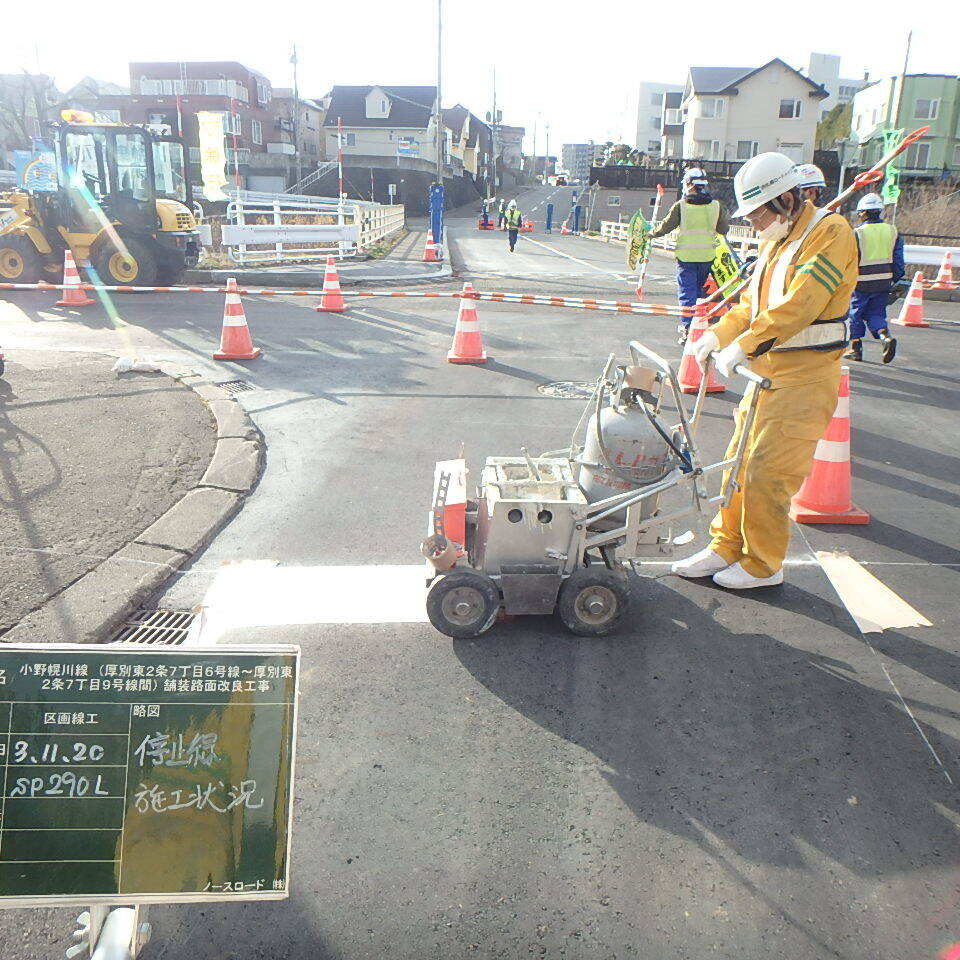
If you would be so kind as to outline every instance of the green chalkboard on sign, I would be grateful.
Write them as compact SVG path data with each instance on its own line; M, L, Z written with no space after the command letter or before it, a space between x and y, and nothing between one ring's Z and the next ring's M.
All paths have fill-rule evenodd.
M232 899L279 899L287 896L299 657L297 647L232 646L155 648L136 645L0 645L0 904L175 902Z

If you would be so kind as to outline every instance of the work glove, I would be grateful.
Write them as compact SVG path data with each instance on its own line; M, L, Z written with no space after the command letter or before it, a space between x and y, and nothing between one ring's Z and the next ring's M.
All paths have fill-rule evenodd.
M738 343L735 341L715 355L714 359L716 368L723 377L728 378L732 377L736 366L746 360L746 355Z
M707 330L701 336L694 346L694 357L701 368L705 367L709 355L718 349L719 343L717 336L711 331Z

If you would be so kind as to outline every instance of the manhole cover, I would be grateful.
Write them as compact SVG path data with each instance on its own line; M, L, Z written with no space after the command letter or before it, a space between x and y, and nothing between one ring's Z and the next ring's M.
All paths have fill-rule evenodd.
M558 398L583 400L588 399L593 395L596 385L592 382L568 381L557 381L538 385L538 391L547 396Z
M221 382L214 384L225 390L229 393L234 395L240 393L255 390L256 386L244 380L235 380L231 381Z
M180 644L184 642L190 627L197 615L191 612L180 610L150 609L141 609L134 614L121 628L113 642L169 645Z

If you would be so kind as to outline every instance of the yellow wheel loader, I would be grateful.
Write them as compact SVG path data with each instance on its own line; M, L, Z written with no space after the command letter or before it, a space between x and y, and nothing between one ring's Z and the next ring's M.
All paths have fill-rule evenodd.
M194 217L184 143L176 137L158 136L141 127L92 122L92 116L76 111L63 111L63 122L50 125L46 152L39 152L32 163L46 168L32 177L29 165L24 175L24 185L0 195L0 281L18 283L57 282L62 274L65 248L69 248L78 264L90 264L104 285L168 286L176 282L185 268L195 266L200 252L198 224Z

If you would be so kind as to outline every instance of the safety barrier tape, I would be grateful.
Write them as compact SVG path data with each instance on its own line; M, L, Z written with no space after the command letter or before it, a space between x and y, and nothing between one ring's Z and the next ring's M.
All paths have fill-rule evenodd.
M470 290L443 291L341 290L343 298L446 298L562 307L580 309L653 315L692 316L696 310L691 307L586 298L559 297L542 294ZM225 294L229 292L249 296L300 296L321 297L324 290L271 289L238 287L231 290L225 287L103 285L86 283L72 285L43 283L33 284L21 284L2 282L0 290L51 291L75 290L129 293L154 292L177 293L208 293Z

